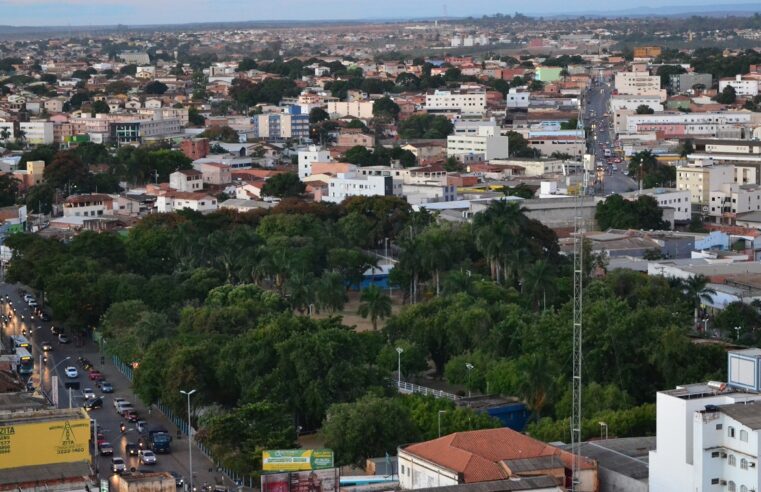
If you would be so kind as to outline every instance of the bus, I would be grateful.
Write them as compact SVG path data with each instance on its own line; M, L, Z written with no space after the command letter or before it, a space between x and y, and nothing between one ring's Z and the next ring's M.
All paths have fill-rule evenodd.
M34 367L34 360L30 352L26 349L22 348L18 348L16 351L17 361L18 359L18 365L17 370L19 374L24 375L28 375L33 373Z
M11 339L13 344L13 348L17 350L21 348L25 349L30 352L32 351L31 345L27 338L21 335L15 335L11 337Z

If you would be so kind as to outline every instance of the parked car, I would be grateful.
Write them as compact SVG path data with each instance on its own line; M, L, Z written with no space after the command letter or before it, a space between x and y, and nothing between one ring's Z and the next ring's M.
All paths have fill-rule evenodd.
M97 398L92 388L87 387L83 389L83 396L87 399L93 399Z
M58 339L59 343L64 344L68 344L70 341L68 337L64 334L62 333L58 335Z
M100 454L108 456L109 455L113 455L113 449L112 445L108 442L103 442L98 446Z
M114 457L111 461L111 467L113 472L116 473L122 473L126 471L126 465L124 459L120 457Z
M41 343L41 347L44 352L54 351L53 350L53 346L50 342L46 341L44 341Z
M106 393L113 393L113 388L112 384L106 381L101 381L99 385L101 392Z
M139 453L139 460L141 464L152 465L157 463L157 459L155 454L150 450L141 450Z
M102 432L98 432L96 436L96 441L97 445L101 445L103 443L107 442L107 441L103 433Z
M65 373L68 378L77 378L78 376L78 371L75 367L71 366L69 366L65 368Z

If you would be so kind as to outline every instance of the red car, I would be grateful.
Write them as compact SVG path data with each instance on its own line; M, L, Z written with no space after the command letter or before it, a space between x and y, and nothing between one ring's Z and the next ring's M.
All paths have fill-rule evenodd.
M106 378L104 376L100 371L96 370L91 370L89 373L89 379L93 381L100 381Z
M107 444L108 442L105 437L102 433L98 432L97 436L96 437L96 442L98 446L100 446L105 443Z
M138 413L134 410L126 410L124 413L123 417L130 422L137 422L139 419Z

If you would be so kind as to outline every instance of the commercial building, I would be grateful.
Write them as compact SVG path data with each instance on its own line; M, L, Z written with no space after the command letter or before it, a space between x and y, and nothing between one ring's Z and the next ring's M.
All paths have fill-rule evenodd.
M686 92L692 90L696 85L700 85L705 89L711 88L713 84L713 76L709 73L701 73L689 72L687 73L670 75L669 80L669 85L674 92Z
M676 127L673 133L714 136L719 128L724 125L730 126L749 125L752 121L752 113L747 111L743 112L716 111L712 112L693 113L669 112L656 114L630 115L626 117L626 133L633 134L643 131L661 130L668 131L670 127Z
M129 51L120 53L119 58L121 58L125 63L129 64L144 65L150 63L150 58L148 54L144 52L131 52Z
M660 81L660 77L656 75L650 75L649 72L618 72L615 76L615 88L618 94L643 96L641 95L655 95L665 99L665 91L661 91Z
M730 165L714 165L709 162L701 162L686 166L678 166L676 171L677 177L677 189L681 191L688 191L690 195L690 203L708 206L710 200L710 192L719 188L720 186L733 183L735 178L735 174L734 167Z
M483 88L462 86L459 90L437 90L432 94L426 94L425 109L430 112L455 111L464 114L484 114L486 107L486 94Z
M530 92L524 90L520 90L516 88L510 88L508 93L506 97L506 105L508 109L515 108L528 108L530 99Z
M250 119L253 127L251 135L255 138L261 138L274 141L279 141L289 139L305 139L309 138L309 114L276 113L266 113L255 115Z
M112 122L108 124L109 136L111 141L119 145L128 144L141 143L147 140L152 140L164 138L181 134L184 129L179 119L171 118L165 119L135 119L127 121Z
M354 172L347 173L338 173L336 177L330 179L328 186L328 194L322 197L322 200L334 203L339 203L348 197L357 196L389 196L393 195L393 178L390 176L370 176L358 174Z
M535 80L545 82L555 82L561 79L561 72L563 71L563 67L544 66L540 66L536 68L534 76Z
M174 477L168 472L138 472L134 473L126 473L119 475L115 475L114 479L116 492L176 492L177 486Z
M508 428L504 428L459 432L428 441L399 447L397 452L399 485L404 490L415 490L503 480L518 480L524 477L546 476L554 479L556 487L564 489L570 485L569 479L573 458L573 454L537 440ZM577 490L587 492L598 491L597 463L582 457Z
M712 382L682 385L670 390L658 392L657 397L656 449L650 453L649 487L651 491L668 492L682 492L686 490L698 492L719 491L747 492L759 490L759 459L761 440L761 349L754 348L728 352L728 382Z
M655 46L642 46L638 47L633 47L633 58L656 58L662 55L662 48Z
M586 142L584 137L569 135L558 135L554 136L534 136L527 140L530 146L540 151L541 155L552 156L557 153L564 156L581 157L586 151Z
M19 123L19 129L28 144L41 145L48 145L54 143L54 123L49 121L31 121Z
M656 112L660 112L664 110L660 97L656 95L614 95L610 97L609 104L610 112L613 113L623 110L635 111L641 106L645 106Z
M473 156L480 157L481 160L488 160L509 157L509 138L496 133L497 129L494 125L487 124L482 126L477 126L475 130L475 134L456 133L447 137L447 156L462 159L468 156Z

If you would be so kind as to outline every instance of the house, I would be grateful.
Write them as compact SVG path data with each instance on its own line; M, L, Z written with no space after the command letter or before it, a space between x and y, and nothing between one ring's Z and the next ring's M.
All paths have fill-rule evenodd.
M525 477L548 476L553 478L557 486L566 487L570 485L570 472L574 458L573 454L508 428L503 428L458 432L429 441L403 446L398 449L398 472L400 488L407 490L415 490L436 487L514 479ZM582 457L577 491L591 492L598 491L597 462Z
M364 134L360 130L348 129L344 129L338 136L336 146L341 147L346 147L350 148L356 146L362 146L371 149L375 146L375 139L373 135Z
M196 166L197 170L201 171L203 183L209 185L224 185L232 182L231 171L229 167L223 164L217 163L202 163Z
M106 215L110 215L113 211L113 203L114 199L111 196L103 194L85 194L81 195L74 195L67 197L63 205L63 213L64 217L92 217Z
M160 213L168 213L184 209L188 209L201 212L212 211L218 209L218 204L216 199L210 195L202 192L194 192L170 191L158 196L156 200L156 210Z
M203 187L203 174L201 171L194 169L189 169L185 170L179 170L170 174L169 179L170 177L169 185L171 189L183 192L193 192L201 190Z

